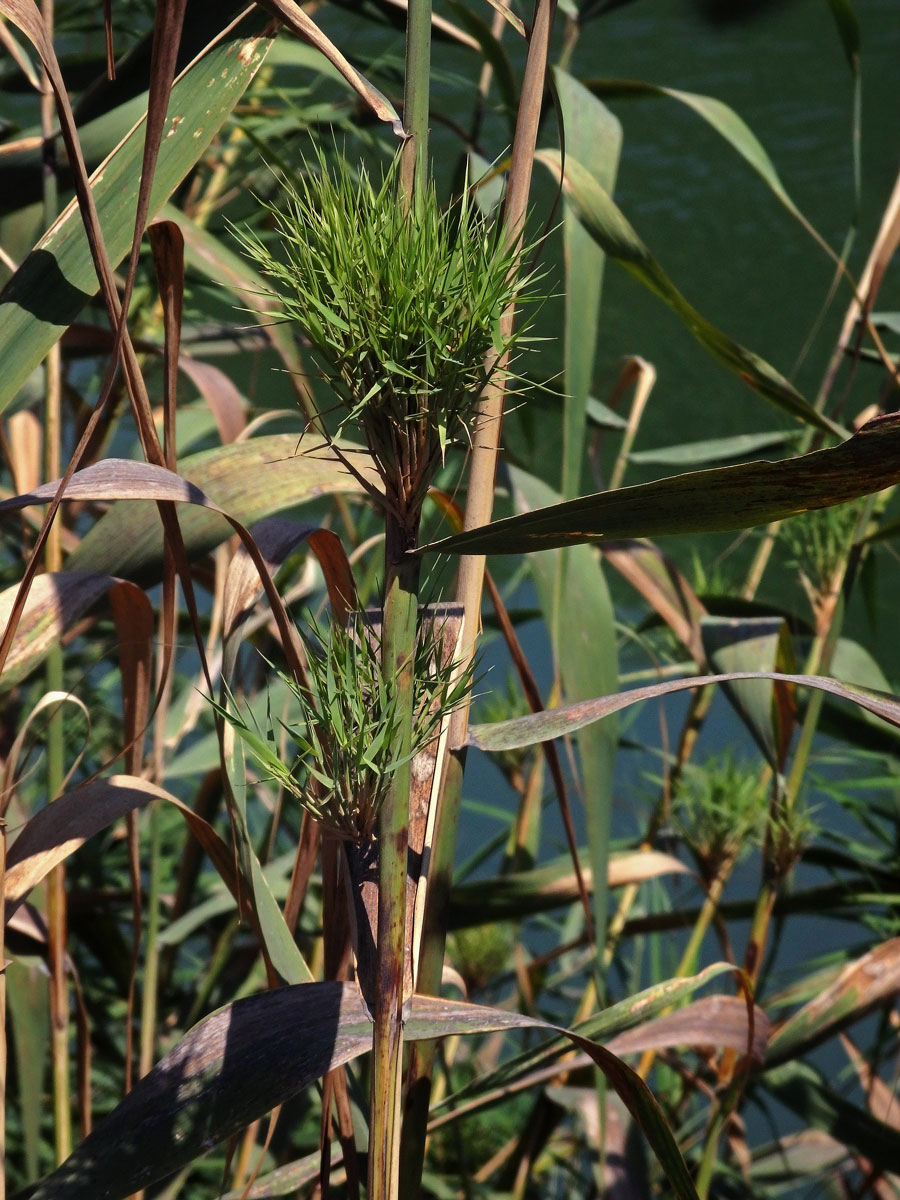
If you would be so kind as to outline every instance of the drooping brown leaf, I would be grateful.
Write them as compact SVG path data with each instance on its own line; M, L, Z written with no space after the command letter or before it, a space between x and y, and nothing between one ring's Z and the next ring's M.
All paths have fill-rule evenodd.
M251 535L244 525L224 510L201 489L178 475L160 466L128 460L106 459L72 476L64 490L66 499L151 499L157 502L172 503L180 502L201 506L223 516L238 534L257 569L275 618L285 653L292 670L302 679L303 674L302 659L295 629L287 614L282 600L271 579L270 573ZM0 511L13 511L55 497L60 487L55 482L0 503Z
M285 560L301 543L308 542L322 566L336 620L344 624L348 610L358 606L354 579L339 539L333 532L315 526L303 525L285 518L270 517L252 526L252 535L270 573L274 575ZM262 589L258 569L242 546L230 563L224 587L223 604L223 677L230 681L239 642L239 631Z
M563 736L634 704L681 691L734 680L763 680L817 689L857 705L895 726L900 727L900 701L892 696L818 676L761 672L734 672L718 675L700 675L678 680L671 680L549 710L504 721L470 727L465 744L490 752L514 749L535 744L547 738Z
M830 1036L900 992L900 937L885 942L855 961L847 964L835 980L774 1031L769 1045L769 1062L774 1063L793 1058Z
M142 161L131 251L126 278L123 307L127 310L136 274L141 244L150 211L151 197L158 156L164 133L168 108L174 80L176 62L187 0L171 0L158 9L153 27L149 88ZM176 259L180 256L172 230L164 230L158 239L151 235L151 242L159 273L160 256L165 257L174 250ZM162 271L166 282L174 284L177 293L183 285L183 264L179 273L177 267ZM173 313L173 320L180 333L180 297L176 304L167 306Z
M153 609L149 599L144 591L128 581L119 581L109 590L109 599L116 627L121 682L123 723L126 768L129 774L140 774L144 735L149 718L152 661L153 655L154 619Z
M49 573L37 577L32 586L4 669L0 677L0 694L19 682L39 664L67 630L104 595L109 595L111 604L118 603L113 597L123 582L111 576L75 570ZM6 627L18 589L15 585L0 594L0 628ZM150 603L142 591L143 604L128 590L129 603L147 609ZM138 591L131 583L126 588Z
M152 223L148 230L163 312L164 344L164 370L163 411L165 464L171 471L176 469L177 451L175 439L175 414L177 402L177 375L179 362L184 290L184 243L180 228L173 222L160 220ZM145 198L142 175L142 186L138 201L138 215L142 213L142 202L147 203L149 199L149 190ZM132 250L132 267L136 269L138 243ZM172 8L183 12L183 1L179 0ZM153 85L151 81L151 103L153 98Z
M265 7L274 12L292 29L300 36L318 49L340 73L371 109L380 120L391 123L395 134L403 137L403 126L396 111L388 99L356 70L337 47L319 28L295 0L261 0Z
M180 463L180 471L246 527L283 510L335 492L360 493L361 487L332 451L310 437L299 443L293 434L278 434L252 438L189 456ZM163 535L154 505L141 501L113 507L87 534L69 560L70 567L129 577L146 584L160 580L163 557ZM189 558L195 559L221 543L232 532L221 516L210 507L192 507L179 515ZM358 471L373 484L377 478L369 458L358 446L338 442L338 449L349 457Z
M210 1015L183 1038L54 1173L17 1196L16 1200L83 1200L101 1195L107 1200L118 1200L191 1162L202 1152L297 1093L324 1074L362 1054L371 1047L372 1027L355 984L325 982L292 986L239 1000ZM405 1041L533 1026L561 1033L598 1064L643 1129L681 1200L696 1200L697 1193L661 1113L648 1089L633 1071L603 1047L578 1034L557 1030L536 1019L519 1013L415 995L404 1029Z
M184 811L185 806L164 789L140 778L122 775L88 783L62 796L33 815L9 849L6 882L6 921L30 891L53 867L62 862L90 838L126 814L156 798L168 800ZM226 859L231 858L223 843Z
M702 998L684 1007L613 1038L606 1046L610 1051L618 1055L671 1048L676 1046L729 1048L745 1055L748 1051L755 1065L761 1066L766 1058L769 1029L768 1019L760 1008L755 1008L751 1040L748 1024L747 1004L743 998L724 995L716 995Z

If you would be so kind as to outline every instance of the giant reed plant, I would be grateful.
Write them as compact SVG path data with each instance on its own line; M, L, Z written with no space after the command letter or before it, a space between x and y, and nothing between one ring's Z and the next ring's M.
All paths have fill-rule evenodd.
M540 0L526 23L500 4L490 39L482 23L436 25L482 72L466 92L454 67L431 87L431 6L410 0L402 118L391 102L398 76L375 65L382 91L345 57L346 9L336 42L291 0L272 0L226 31L205 7L169 5L133 13L152 63L147 133L116 100L84 145L114 151L88 188L47 24L26 0L0 0L9 68L0 85L17 113L35 54L48 65L78 198L32 249L27 211L4 223L0 403L17 402L3 428L4 478L3 800L12 835L6 876L11 1034L10 1181L31 1198L126 1196L158 1184L191 1198L251 1188L362 1194L361 1148L368 1152L368 1196L586 1194L606 1186L661 1195L770 1196L792 1170L826 1189L833 1161L856 1195L880 1194L899 1149L877 1073L896 1043L896 736L900 710L887 679L840 625L861 579L872 603L889 494L860 503L855 519L772 532L750 569L740 609L718 584L700 598L648 534L701 536L854 500L897 482L898 423L889 416L847 437L831 393L847 333L815 403L687 302L612 199L621 130L597 96L689 104L785 204L787 193L747 128L720 103L647 85L548 75L556 5ZM742 452L708 438L715 410L704 389L701 444L663 448L682 475L578 498L586 442L601 476L607 452L588 431L623 427L591 395L603 252L660 295L704 348L774 405L840 444L783 460L710 468ZM608 855L612 776L589 721L722 675L765 761L736 770L715 749L705 701L691 707L650 815L629 804L630 842ZM565 371L558 407L540 390L501 425L529 280L522 252L535 161L564 187ZM526 702L469 727L471 661L480 630L484 555L536 550L566 546L553 568L530 560L543 615L555 634L555 680L544 698L516 632L531 614L505 610L502 566L491 596ZM60 495L37 484L30 373L76 319L61 347L73 500L48 557L27 513ZM490 860L490 837L461 868L455 852L467 748L515 757L513 812L495 842L516 847L495 878L457 878ZM494 159L507 191L496 222L482 217L469 188L444 205L429 177L428 132L451 89L474 109L465 160ZM804 822L820 720L839 735L843 768L868 789L850 805L852 837ZM804 943L797 914L833 907L867 938L779 987L776 951ZM843 1042L866 1093L837 1097L809 1052L871 1008L880 1014L865 1054ZM782 1135L767 1149L734 1111L748 1097L782 1102L828 1133L830 1159L808 1167L822 1142ZM69 904L53 908L54 1048L42 1055L41 878L67 858ZM867 324L897 223L889 214L848 315L884 362L889 323ZM315 430L243 437L244 394L267 408L283 381ZM618 638L596 547L597 543L649 615L636 638ZM436 548L461 557L454 605L434 613L421 604L421 564ZM76 722L54 723L46 773L29 738L62 691L94 716L87 746L74 745ZM491 526L502 427L518 456L512 498L545 506ZM461 532L431 547L419 544L428 491L444 469L465 506L436 497ZM646 1134L660 1168L632 1163L625 1129L585 1065L599 1067ZM356 105L404 142L384 174L355 163L364 125ZM192 271L259 313L256 335L223 318ZM342 80L327 106L297 86L293 71L319 71L310 41ZM635 468L647 387L638 393L611 478ZM565 815L570 855L547 858L546 779ZM341 122L346 154L303 153L323 112ZM28 164L33 135L4 124L0 176ZM137 256L147 217L177 188L178 203L153 230L154 273ZM341 502L301 526L277 514L334 492ZM570 62L582 25L607 4L567 13L562 63ZM793 638L812 671L839 677L784 676L783 645ZM71 1113L79 1114L81 1142L59 1170L33 1183L64 1152ZM637 690L596 683L617 651ZM509 159L484 119L497 95L508 126ZM176 621L176 573L198 651L188 653ZM102 458L102 445L127 446L135 428L145 462ZM849 63L859 62L848 5L835 5ZM257 72L275 38L273 10L306 44L277 35L280 57ZM250 369L263 343L287 371L274 379ZM368 1100L347 1065L372 1049ZM528 43L520 82L504 51L511 36ZM212 410L222 444L187 455L185 438L208 438ZM474 990L466 1005L442 992L445 970ZM640 1051L660 1102L621 1060ZM691 848L703 887L671 853L679 836ZM49 644L57 647L46 696L34 670ZM620 627L634 631L636 599L615 594ZM178 41L201 54L173 86ZM43 163L55 135L46 88L42 105ZM26 204L19 176L0 196L6 212ZM250 257L234 255L218 209L223 206ZM514 1120L492 1120L491 1105L516 1092ZM556 503L558 427L564 426L563 504ZM724 962L693 972L715 933ZM197 687L221 699L217 737ZM228 549L215 508L227 512L242 549ZM71 1056L64 1018L72 995L79 1054ZM579 790L590 812L584 849L573 801ZM608 929L603 888L626 888ZM45 1062L54 1064L54 1119L44 1104ZM547 739L578 735L568 766ZM827 885L792 874L798 862L829 873ZM467 1136L466 1113L491 1124L491 1137ZM323 1077L321 1102L286 1103ZM757 897L738 892L748 868L762 873ZM306 618L326 583L331 617ZM828 705L837 696L858 706L856 724ZM63 75L87 71L80 40ZM790 452L778 430L752 443ZM263 1138L259 1119L279 1108L275 1134ZM759 586L778 563L773 606ZM74 777L50 807L62 777L61 749ZM718 995L692 1000L695 989L718 978ZM155 802L147 839L136 813ZM106 511L117 497L152 505ZM479 927L504 922L479 950ZM445 128L464 134L460 103ZM551 129L552 89L565 133ZM352 943L362 998L347 968ZM85 303L100 282L104 311ZM128 836L106 832L125 813ZM158 507L166 550L153 541Z
M355 174L341 157L333 177L322 154L296 185L285 179L277 200L268 205L276 237L273 250L257 236L240 239L266 276L277 284L284 312L310 345L314 363L341 408L338 430L360 432L381 480L380 503L386 520L382 672L391 700L390 730L379 728L380 745L393 757L391 771L381 770L377 797L359 780L355 782L357 802L368 810L367 825L347 854L378 863L378 915L374 923L378 982L365 978L361 987L373 1006L376 1033L372 1093L372 1139L379 1152L369 1160L372 1195L394 1194L399 1170L400 1008L412 984L406 890L410 763L430 733L434 710L416 699L422 681L415 665L419 565L413 557L428 489L452 445L471 446L478 403L486 388L505 384L517 332L501 321L514 299L525 296L529 280L520 270L521 246L500 224L486 219L467 192L455 206L441 210L433 184L420 180L413 197L401 193L400 157L375 185L362 165ZM472 660L448 667L459 676L452 696L464 698ZM438 721L446 721L455 706L446 685L437 705ZM352 736L362 744L370 728L358 711ZM379 828L374 850L367 842L377 812ZM330 793L332 786L319 772L316 782ZM369 681L371 700L383 694ZM365 703L365 685L356 695Z

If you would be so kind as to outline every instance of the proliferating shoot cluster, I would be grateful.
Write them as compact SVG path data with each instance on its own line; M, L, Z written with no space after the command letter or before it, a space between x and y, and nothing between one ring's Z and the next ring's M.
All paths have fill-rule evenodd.
M265 774L299 799L300 803L331 835L360 844L371 839L377 817L394 772L438 736L442 719L463 701L471 682L471 670L460 672L456 663L442 665L440 633L424 632L416 640L413 737L410 754L398 758L393 746L400 716L395 679L382 673L380 644L361 616L345 627L333 625L326 631L300 632L307 656L307 679L302 685L280 672L295 708L287 720L274 722L269 711L264 729L250 712L240 713L235 705L218 709L235 730ZM288 751L283 757L279 745L282 729L288 740Z
M499 315L530 281L517 277L517 252L498 226L486 219L469 197L443 211L430 185L410 212L398 196L396 162L376 187L363 167L354 174L342 159L332 176L320 155L317 169L308 169L297 184L285 179L277 204L267 205L275 223L277 255L255 234L238 234L245 248L275 285L286 315L295 322L311 346L318 367L345 411L341 426L358 421L384 482L387 498L400 512L417 512L449 442L466 442L479 393L516 337L502 338Z
M767 793L753 770L727 752L709 759L702 767L687 763L675 800L675 824L697 859L704 876L713 879L724 864L732 864L749 851L761 845L768 813Z

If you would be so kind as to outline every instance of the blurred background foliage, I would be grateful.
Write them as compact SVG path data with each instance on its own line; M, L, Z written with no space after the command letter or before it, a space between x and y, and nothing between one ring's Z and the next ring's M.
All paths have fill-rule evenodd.
M469 759L449 921L448 981L473 999L570 1026L597 1011L597 977L610 1004L720 960L746 968L771 1031L766 1065L708 1045L699 1015L676 1042L621 1050L648 1080L704 1197L898 1197L898 992L900 988L900 742L894 727L840 701L758 682L651 702L563 743L554 762L537 746ZM677 288L714 325L772 365L838 426L898 408L897 380L852 318L852 292L803 220L849 263L896 373L900 286L895 265L900 125L894 119L900 28L893 1L723 0L560 3L551 60L564 70L544 97L538 147L565 148L600 179ZM179 226L185 242L181 367L173 422L164 421L164 331L157 273L145 240L127 314L154 418L173 440L181 472L247 525L277 513L341 535L362 607L376 606L383 577L380 512L321 458L291 475L293 452L322 445L309 414L336 430L335 403L288 325L273 322L271 299L233 235L236 228L281 252L269 207L279 205L278 173L297 178L316 154L382 171L397 140L318 50L283 30L183 170L158 162L168 195L153 210ZM777 527L490 560L503 608L486 602L473 720L486 723L524 714L523 672L547 706L705 670L810 670L887 693L898 689L896 500L887 493ZM173 805L160 804L100 830L66 860L64 945L54 951L52 901L42 883L7 932L7 1186L11 1194L45 1174L92 1125L204 1015L267 986L259 935ZM679 314L585 240L547 162L537 165L528 228L547 297L515 365L526 384L507 404L496 511L501 516L604 487L819 448L818 436L715 361ZM188 607L173 613L174 662L135 760L125 634L147 615L135 596L124 620L82 572L137 581L154 614L146 644L162 663L165 555L154 503L134 489L129 500L81 499L60 509L58 553L72 588L38 603L0 682L4 803L10 840L51 796L111 767L144 776L200 814L228 845L239 839ZM437 1198L673 1195L617 1099L600 1089L584 1056L491 1083L502 1064L541 1039L523 1030L445 1040L439 1053L422 1193ZM35 47L8 21L0 63L0 286L0 299L67 330L61 338L60 423L48 425L42 352L4 402L2 500L56 477L74 450L100 393L112 343L104 304L52 275L22 301L15 272L73 194L60 138L43 139ZM526 45L497 6L450 0L436 7L430 146L438 195L446 202L469 181L487 213L500 201L518 107ZM120 145L146 108L156 9L146 0L110 5L117 78L108 80L102 8L56 0L53 37L89 171ZM153 1196L319 1195L321 1087L289 1098L272 1130L263 1119L149 1191ZM313 846L299 806L267 773L239 763L246 837L274 904L293 911L296 948L317 977L330 976L325 876L296 849ZM308 9L350 62L398 108L402 102L405 6L392 0L337 1ZM201 637L215 672L221 663L230 529L208 513L182 521ZM288 712L290 695L262 657L280 654L267 611L257 607L230 668L232 687L260 718ZM279 590L297 622L324 610L331 567L300 540L271 553ZM119 374L85 460L140 459L140 436ZM29 508L2 514L3 623L40 523ZM177 54L180 71L207 49L241 7L190 0ZM364 1100L351 1074L349 1136L333 1156L332 1194L354 1195L344 1164L349 1145L365 1154ZM117 288L123 286L135 201L107 195L103 229L118 227ZM597 934L591 938L556 801L569 798ZM463 502L466 447L449 448L437 485ZM18 334L0 343L0 376L33 353ZM428 595L447 595L454 562L428 561ZM445 505L427 506L423 541L448 534ZM63 1038L51 1039L52 989L63 987ZM750 127L778 172L753 171ZM873 246L883 254L884 278L862 275ZM711 96L729 107L698 111L683 95ZM42 707L40 698L61 689L81 703ZM255 9L244 26L259 33L271 17Z

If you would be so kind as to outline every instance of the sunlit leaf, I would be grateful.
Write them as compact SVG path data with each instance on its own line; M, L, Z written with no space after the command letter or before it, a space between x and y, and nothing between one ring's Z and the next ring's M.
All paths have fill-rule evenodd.
M747 1003L740 997L717 995L702 998L685 1007L658 1017L608 1041L608 1048L617 1055L664 1049L677 1046L702 1048L707 1047L731 1048L742 1054L749 1054L755 1064L760 1065L765 1061L769 1028L768 1019L760 1009L755 1008L752 1035L748 1027Z
M456 886L451 892L449 922L453 928L490 924L501 920L522 918L527 915L550 910L572 902L579 897L578 883L569 856L527 871L513 872ZM690 874L689 869L676 858L658 851L637 851L609 857L607 868L607 884L611 888L644 882L669 874ZM593 887L593 874L586 866L583 875L588 889Z
M858 433L838 446L773 463L762 461L683 474L644 484L601 493L499 521L425 546L422 551L436 552L516 554L608 538L633 538L750 528L810 510L829 507L886 489L900 481L900 420L893 414L867 422Z
M606 1041L651 1020L723 973L734 973L734 968L722 963L716 963L690 978L671 979L655 985L609 1007L577 1026L575 1030L585 1037ZM492 1070L487 1071L445 1100L435 1111L456 1109L465 1101L494 1094L501 1099L516 1082L565 1053L570 1047L564 1036L558 1035L544 1043L511 1058Z
M96 293L98 284L78 204L73 200L23 263L0 294L0 409L4 408L90 298ZM154 214L203 154L264 60L271 38L260 36L261 23L259 18L234 30L181 74L172 91L167 128L156 169L149 213ZM114 265L124 257L131 245L134 213L139 188L144 129L141 121L94 174L92 188L111 261Z
M465 744L491 752L509 750L535 744L548 738L568 735L589 724L642 701L714 683L751 679L777 681L821 690L841 699L850 701L895 726L900 727L900 701L893 697L818 676L779 674L768 672L745 672L719 675L697 676L650 685L613 695L490 724L470 726Z
M847 964L831 984L818 992L814 997L775 1031L770 1042L770 1060L773 1064L805 1051L865 1014L874 1007L900 992L900 938L894 938L882 944L855 961Z
M562 491L564 500L578 496L584 457L587 399L592 391L605 253L584 227L568 198L563 207L563 239L566 268L564 354L565 405L564 409ZM559 105L566 154L578 160L610 196L614 192L622 141L622 128L616 117L580 83L565 71L557 67L552 74Z

